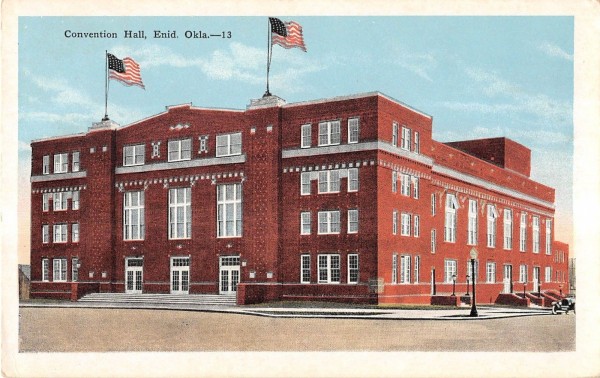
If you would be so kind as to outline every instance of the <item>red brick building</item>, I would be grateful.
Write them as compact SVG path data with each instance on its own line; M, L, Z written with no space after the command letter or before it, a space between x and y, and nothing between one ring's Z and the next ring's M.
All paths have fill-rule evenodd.
M471 248L479 252L475 272L480 302L494 302L499 294L522 290L533 291L566 288L568 252L558 259L554 249L554 190L530 179L530 150L511 140L500 138L443 143L432 140L432 117L378 92L289 104L275 96L252 101L246 110L208 109L185 105L168 107L164 112L122 127L111 121L96 123L86 133L32 141L32 168L31 297L75 298L92 291L191 294L210 293L237 294L239 304L276 299L309 299L380 303L430 303L432 295L463 295L472 276L468 264Z

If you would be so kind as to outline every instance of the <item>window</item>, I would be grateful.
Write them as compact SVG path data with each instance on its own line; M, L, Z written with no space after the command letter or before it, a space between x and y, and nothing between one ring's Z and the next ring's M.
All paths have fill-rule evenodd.
M64 173L68 172L68 155L67 153L64 153L60 154L55 154L54 157L54 173Z
M431 212L432 216L435 216L436 214L436 196L435 194L431 194Z
M187 160L191 160L191 139L184 139L180 140L173 140L168 142L168 161L173 162ZM219 155L219 147L217 146L217 158ZM218 145L219 140L219 136L217 136L217 145Z
M433 229L431 231L431 253L435 254L436 250L436 231L437 230Z
M46 244L49 243L49 225L45 224L46 225L42 225L42 243Z
M395 171L396 170L392 171L392 192L395 193L397 192L397 185L398 177L397 179L398 173L399 172Z
M348 210L348 230L347 228L349 234L358 233L359 227L359 223L358 216L359 218L359 213L358 209L352 209Z
M340 234L340 211L320 211L318 214L319 225L318 234Z
M43 193L42 200L42 209L45 213L46 212L49 210L49 202L50 194L48 193Z
M355 192L359 190L359 183L358 168L349 168L348 171L348 192Z
M420 218L418 215L414 215L414 227L413 234L415 237L419 237L420 235Z
M393 235L396 235L397 233L398 214L398 211L394 209L393 211L392 222L392 231Z
M77 257L73 257L72 260L72 265L71 280L72 282L76 282L78 281L78 277L79 261Z
M310 255L301 255L301 277L300 282L303 283L310 283Z
M508 209L504 209L504 249L508 249L507 250L512 248L512 210Z
M458 208L458 205L455 194L447 194L446 199L445 227L444 241L449 242L456 242L456 227L457 217L456 213Z
M68 198L67 192L61 192L57 193L53 193L53 210L56 211L62 211L67 210L67 196Z
M358 143L359 139L359 118L350 118L348 121L348 143Z
M413 198L418 199L419 197L419 177L411 177L411 179L413 187Z
M540 241L539 226L539 217L534 215L533 220L533 224L532 228L533 234L533 253L539 253L540 245L539 246Z
M218 230L218 237L238 237L242 236L243 215L242 188L242 184L225 184L217 186L217 206L218 210L217 214Z
M185 239L191 237L191 221L192 217L191 210L191 188L174 188L169 190L169 239ZM132 218L135 214L132 211ZM131 237L135 236L132 232ZM133 206L136 202L132 202ZM138 213L138 221L139 219L139 211ZM139 235L140 238L143 235ZM139 202L137 202L139 207Z
M73 223L72 226L72 242L79 242L79 223Z
M519 248L521 252L525 252L526 251L527 231L527 214L525 213L521 213L520 218L520 225L519 240L520 240L519 244Z
M400 283L405 284L406 284L410 283L411 279L410 280L411 266L411 256L407 255L403 255L400 259Z
M552 233L552 222L551 218L546 220L546 225L545 230L546 228L545 251L546 255L551 255L551 251Z
M336 193L340 191L340 176L338 170L332 170L328 171L320 171L318 176L319 184L318 182L319 193Z
M67 259L65 258L60 258L56 259L53 259L53 281L56 282L66 282L67 280Z
M393 122L392 129L392 145L396 147L397 147L398 143L398 124L395 122Z
M302 172L301 175L301 195L310 195L311 193L311 184L310 179L311 173L309 172Z
M80 192L77 190L72 192L72 210L78 210L80 206L79 201L79 196Z
M47 282L49 281L49 259L47 258L43 258L42 261L42 281Z
M124 240L143 240L145 237L145 212L144 191L136 191L134 192L128 192L124 193L124 210L123 221L124 231L123 229Z
M301 229L300 231L301 235L310 235L311 233L311 213L309 212L301 212Z
M526 283L527 281L527 265L521 264L520 267L519 278L519 282L522 283Z
M420 256L416 256L415 258L414 265L414 283L419 283L420 269Z
M496 239L496 226L497 212L495 206L488 204L487 207L487 247L491 247L491 248L495 247Z
M358 254L349 254L348 257L348 284L355 284L359 282L359 258Z
M455 278L456 278L457 268L457 262L456 260L446 259L445 262L445 283L452 283Z
M137 144L139 145L123 146L123 165L128 166L143 165L145 161L145 144ZM169 147L171 144L173 142L169 142Z
M306 124L301 126L301 148L307 148L311 147L311 124Z
M335 254L323 254L318 256L318 283L340 283L340 256Z
M551 271L551 267L545 267L545 282L551 282L551 278L552 276Z
M471 260L467 260L467 274L470 278L472 280L474 279L476 283L478 279L479 265L479 261L477 260L475 260L475 274L473 274Z
M467 245L477 245L477 227L478 229L477 220L477 200L469 200L468 217L468 232Z
M414 134L414 152L418 154L420 154L420 136L419 132L415 131Z
M496 270L496 266L495 262L487 262L486 267L486 282L489 283L495 283Z
M80 169L80 153L77 151L72 153L72 172L78 172Z
M340 144L340 120L332 121L323 122L319 123L319 146L337 145Z
M402 129L402 136L401 147L402 149L410 151L411 147L411 131L410 129L403 126Z
M43 158L43 167L42 172L45 176L46 175L50 173L50 156L48 155L44 155Z
M397 284L398 270L398 256L397 254L393 254L392 259L392 275L391 280L392 284Z
M67 241L67 224L55 224L53 227L53 242L56 243L66 243Z
M402 213L401 216L401 235L404 236L410 236L411 215L411 214L406 213Z
M405 196L410 196L410 182L411 180L410 175L406 174L401 174L401 194Z

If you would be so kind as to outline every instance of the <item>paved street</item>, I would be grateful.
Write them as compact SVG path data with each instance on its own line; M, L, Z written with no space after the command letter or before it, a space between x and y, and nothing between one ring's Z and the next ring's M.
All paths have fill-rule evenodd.
M569 351L575 348L575 315L540 315L472 320L369 319L286 318L245 315L237 313L134 309L22 307L20 311L20 352L157 351L394 351Z

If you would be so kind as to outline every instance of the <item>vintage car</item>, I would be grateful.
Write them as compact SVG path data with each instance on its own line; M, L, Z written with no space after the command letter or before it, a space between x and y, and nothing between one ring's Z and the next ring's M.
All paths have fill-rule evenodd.
M557 314L563 312L567 314L571 311L575 312L575 298L571 297L568 297L552 303L552 314Z

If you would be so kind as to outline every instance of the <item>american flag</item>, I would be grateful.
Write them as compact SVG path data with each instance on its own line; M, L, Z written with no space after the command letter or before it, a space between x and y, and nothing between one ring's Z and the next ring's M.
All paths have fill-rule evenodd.
M288 49L296 47L301 49L306 52L307 51L304 43L301 25L294 21L284 22L277 18L269 18L271 26L271 35L272 45L277 44Z
M110 79L115 79L128 86L135 85L145 89L145 87L142 81L139 64L129 57L127 57L121 60L112 54L107 53L109 76Z

